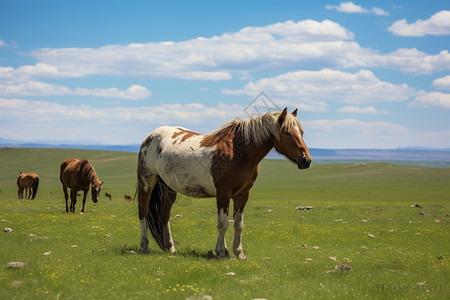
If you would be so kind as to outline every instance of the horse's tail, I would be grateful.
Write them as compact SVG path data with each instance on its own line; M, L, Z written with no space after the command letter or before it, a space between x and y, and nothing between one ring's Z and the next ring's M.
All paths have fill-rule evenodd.
M162 208L164 200L164 189L161 178L158 177L157 183L155 185L153 189L149 203L149 211L147 219L147 225L151 233L158 245L162 250L165 250L164 246L163 233L163 224L161 216Z
M163 226L168 224L170 218L171 210L172 206L175 201L177 193L170 188L159 176L157 182L153 189L149 203L149 211L147 221L148 228L149 228L152 235L161 249L165 251L170 249L170 245L166 245L164 242L164 235Z
M33 190L33 192L31 200L33 200L35 197L38 190L39 182L39 177L36 177L34 181L34 184L32 188Z

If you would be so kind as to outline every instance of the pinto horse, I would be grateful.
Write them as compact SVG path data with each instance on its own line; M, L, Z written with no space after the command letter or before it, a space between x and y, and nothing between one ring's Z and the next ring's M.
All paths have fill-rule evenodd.
M66 212L69 212L68 201L68 194L67 189L71 188L70 198L71 196L70 212L74 213L75 211L77 192L81 190L84 191L83 204L81 214L84 213L86 197L90 187L91 187L92 201L97 204L103 182L100 181L93 167L88 160L81 160L73 158L70 158L61 163L60 170L60 180L63 186L66 204Z
M23 192L25 189L25 198L33 200L35 197L38 189L39 183L39 178L38 174L34 173L23 173L21 171L17 180L18 190L18 198L20 199L24 199Z
M285 108L282 112L271 112L245 120L233 120L209 135L202 135L180 127L160 127L149 134L140 147L137 172L138 182L137 190L139 203L139 213L141 232L141 247L143 253L149 253L147 226L161 250L175 252L169 221L171 208L176 198L177 193L198 198L216 197L218 216L218 238L215 251L218 258L229 256L225 241L225 236L229 223L228 219L230 199L234 202L233 216L234 220L234 235L232 247L234 254L241 259L245 259L242 243L243 219L244 208L249 197L249 192L258 175L258 165L273 147L279 152L298 165L298 169L305 169L310 166L312 159L303 139L303 130L296 116L297 109L290 115Z

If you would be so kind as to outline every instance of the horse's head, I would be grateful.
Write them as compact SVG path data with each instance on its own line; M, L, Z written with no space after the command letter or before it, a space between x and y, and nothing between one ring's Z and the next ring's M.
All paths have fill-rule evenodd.
M95 183L93 182L91 186L92 201L95 203L99 202L98 201L98 198L100 194L102 184L104 183L102 182Z
M299 169L304 169L309 168L312 160L311 156L307 147L303 139L303 130L299 122L296 117L297 115L297 109L291 114L287 114L287 108L285 108L278 118L278 122L280 126L280 130L279 139L275 139L274 144L275 149L281 154L285 155L288 159L296 163Z

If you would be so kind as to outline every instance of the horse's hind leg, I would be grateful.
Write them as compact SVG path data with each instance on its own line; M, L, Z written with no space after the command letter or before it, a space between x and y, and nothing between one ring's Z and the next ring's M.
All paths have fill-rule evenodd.
M168 250L173 253L176 252L174 245L172 236L170 228L170 220L171 210L172 206L176 199L177 193L169 187L162 181L163 186L164 190L164 196L163 205L161 213L161 219L163 226L163 243L165 250Z
M249 191L243 194L233 198L234 204L234 211L233 215L234 221L234 231L233 246L233 251L236 256L241 259L245 259L245 257L242 245L242 233L244 224L243 219L244 214L243 212L249 196Z
M141 231L141 238L140 242L141 248L142 253L149 253L149 244L147 228L147 219L149 211L149 204L152 192L154 187L157 182L158 178L157 176L151 176L150 178L146 178L138 173L138 199L139 215Z

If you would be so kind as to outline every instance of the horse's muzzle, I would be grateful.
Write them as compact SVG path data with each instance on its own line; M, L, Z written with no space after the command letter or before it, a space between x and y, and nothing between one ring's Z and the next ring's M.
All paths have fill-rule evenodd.
M298 157L297 160L297 164L299 169L305 169L309 168L312 161L312 160L305 156L301 157L302 158Z
M93 203L97 203L98 201L98 199L96 197L94 200L93 198Z

